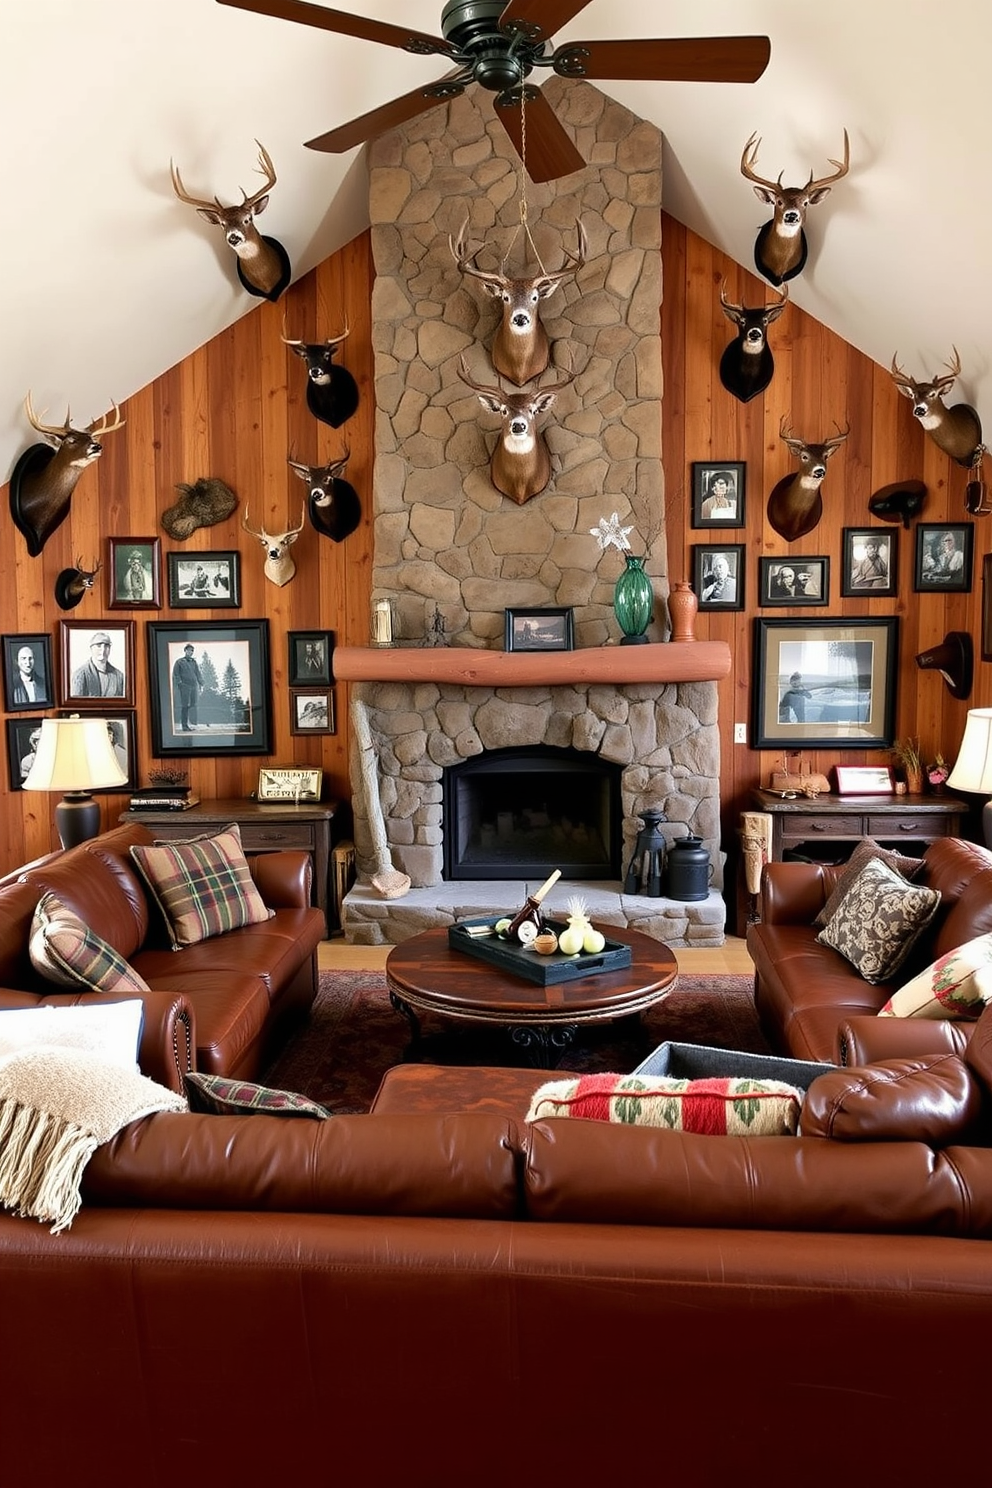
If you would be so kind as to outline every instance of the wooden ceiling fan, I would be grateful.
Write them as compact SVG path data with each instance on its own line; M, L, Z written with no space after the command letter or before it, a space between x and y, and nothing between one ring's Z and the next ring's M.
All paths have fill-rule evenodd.
M761 77L770 57L770 40L762 36L574 41L552 49L548 38L585 8L590 0L448 0L442 11L440 37L299 0L217 0L221 4L399 48L420 55L437 54L454 64L455 71L306 142L310 149L342 153L462 93L473 82L494 93L496 113L518 154L522 154L523 102L526 106L526 167L533 181L550 181L582 168L585 163L539 87L526 81L536 68L549 67L560 76L597 80L652 80L751 83Z

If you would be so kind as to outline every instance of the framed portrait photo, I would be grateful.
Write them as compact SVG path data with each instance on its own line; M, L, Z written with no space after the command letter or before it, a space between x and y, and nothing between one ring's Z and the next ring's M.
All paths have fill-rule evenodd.
M898 652L898 617L824 618L817 620L755 619L752 712L752 745L756 748L887 748L893 743Z
M972 573L974 524L966 522L935 525L919 523L916 528L915 539L914 591L970 592L972 585Z
M151 753L157 757L271 753L271 717L268 620L258 619L227 623L193 622L149 622L147 632L152 739Z
M533 609L511 608L505 609L505 651L564 651L573 649L573 612L570 607Z
M4 692L4 705L7 712L28 711L53 706L55 702L51 642L47 633L4 635L2 641Z
M762 607L783 606L825 606L829 599L829 557L819 556L811 558L795 559L763 558L759 559L759 602Z
M701 545L692 545L693 589L697 596L699 611L744 610L745 570L745 544Z
M6 721L6 727L9 783L11 790L21 790L25 779L34 761L38 743L40 739L43 719L39 716L13 718Z
M93 794L104 794L137 788L137 768L135 714L133 710L120 711L102 711L100 716L105 719L111 744L115 758L127 777L123 784L94 790ZM57 716L64 717L71 716L72 710L62 709Z
M234 550L190 554L171 552L167 553L169 602L171 608L234 608L240 606L240 553Z
M156 609L161 608L160 585L161 555L160 539L154 537L123 538L110 537L108 542L107 587L107 608Z
M135 700L134 661L135 622L131 620L102 622L63 620L59 622L61 647L60 689L59 700L62 705L89 709L110 706L133 705Z
M334 631L315 630L311 631L289 631L288 636L288 678L290 687L305 687L309 685L329 687L332 682L332 663L334 644Z
M326 688L303 688L290 691L290 734L295 735L323 735L336 733L335 703L333 690Z
M841 594L845 597L871 597L894 596L897 592L898 532L890 529L844 527L842 533L842 571Z
M745 525L745 462L715 461L711 462L694 462L692 466L692 503L691 524L693 528L728 527L740 527Z

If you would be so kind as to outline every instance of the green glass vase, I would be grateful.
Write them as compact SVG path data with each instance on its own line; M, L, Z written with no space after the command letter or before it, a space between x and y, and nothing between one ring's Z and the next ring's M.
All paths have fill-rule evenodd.
M625 558L625 569L616 582L614 593L613 606L618 623L623 634L621 644L645 643L647 639L645 632L652 617L654 598L653 586L643 567L644 559L627 554Z

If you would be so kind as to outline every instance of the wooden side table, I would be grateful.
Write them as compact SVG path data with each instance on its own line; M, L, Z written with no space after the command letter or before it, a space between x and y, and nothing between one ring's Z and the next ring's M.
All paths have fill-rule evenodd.
M309 852L313 860L313 903L324 912L329 933L332 925L329 873L332 842L332 827L338 803L299 805L261 802L234 798L203 801L186 811L169 811L142 809L124 811L118 819L123 822L136 820L148 826L163 840L174 840L198 835L237 822L245 851L253 853L286 849L300 849Z
M772 860L781 861L786 851L798 851L808 845L838 849L838 857L824 855L824 861L843 861L862 837L871 837L885 846L903 848L912 843L927 844L943 836L961 836L970 809L968 803L954 796L879 795L863 796L822 795L813 800L802 796L787 800L760 788L751 791L750 808L772 815Z

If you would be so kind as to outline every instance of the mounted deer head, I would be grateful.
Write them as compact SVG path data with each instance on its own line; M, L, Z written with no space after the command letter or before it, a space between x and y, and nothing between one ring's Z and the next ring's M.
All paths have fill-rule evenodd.
M296 565L288 550L297 539L305 523L305 509L301 514L301 521L298 527L277 535L270 534L263 530L255 530L250 527L248 521L248 508L246 504L242 524L244 529L261 543L266 552L266 556L263 570L266 578L280 587L288 583L296 573Z
M14 523L26 538L29 554L38 557L48 538L68 515L73 491L82 471L102 454L101 436L119 429L124 423L117 405L113 404L113 422L109 414L80 431L72 427L70 409L62 426L46 425L33 411L31 395L28 391L24 407L32 427L55 445L54 451L46 445L32 445L19 459L11 476L10 505Z
M536 419L551 407L559 391L573 382L574 374L567 374L553 387L531 393L507 394L499 387L480 386L470 378L464 356L460 360L462 380L478 394L482 406L502 419L502 430L492 454L490 470L492 483L497 490L521 505L545 489L551 477L551 460L544 438L536 429Z
M806 263L808 248L804 227L808 207L822 201L829 192L833 183L847 174L849 169L849 139L845 128L843 162L831 159L830 163L836 168L833 174L814 180L811 171L809 181L802 187L783 187L781 172L776 183L754 174L760 137L754 132L744 147L740 168L745 178L751 182L759 199L773 207L773 218L761 228L755 243L754 260L759 273L777 286L801 273Z
M819 444L811 444L793 435L784 417L780 427L780 436L800 462L800 471L778 482L769 497L767 511L769 521L774 530L789 541L793 541L813 530L822 516L821 484L826 472L827 461L846 440L850 431L849 426L843 431L835 424L839 434Z
M284 317L281 340L297 355L306 362L308 380L306 397L309 410L316 418L337 428L355 413L359 400L359 391L353 375L343 366L334 365L333 358L340 345L350 334L348 325L342 334L322 343L306 343L301 340L289 340L285 334L286 326Z
M361 506L359 498L352 485L341 477L350 457L350 450L346 450L344 456L321 467L311 467L288 457L288 463L292 471L309 486L309 515L312 524L319 533L339 542L356 530L361 518Z
M491 348L492 363L497 372L519 386L542 374L550 363L550 346L546 332L538 317L538 303L552 294L566 277L579 271L584 264L587 248L587 237L581 221L577 225L577 253L564 250L566 262L555 274L542 273L534 277L514 279L505 274L505 259L498 274L478 270L475 262L482 247L469 254L465 240L467 219L456 241L449 236L449 248L460 271L479 280L490 297L502 303L502 317Z
M724 314L738 326L738 334L723 351L719 368L720 379L724 387L742 402L748 402L768 387L774 374L774 360L766 337L767 327L780 316L788 300L788 286L780 288L780 301L763 307L747 307L727 302L724 286L721 284L720 299Z
M89 571L82 568L82 557L78 557L75 567L62 570L55 581L55 597L61 609L68 610L76 607L84 595L93 585L96 578L102 567L102 563L98 560L94 569Z
M225 208L217 197L211 202L193 197L186 192L178 169L174 162L169 162L174 190L179 199L195 207L201 218L222 228L227 242L237 256L238 275L244 288L254 295L275 301L290 282L291 268L285 249L274 239L260 235L254 220L267 206L270 192L277 179L271 157L256 139L259 149L260 173L265 176L265 185L250 197L242 189L243 203Z
M961 371L960 356L953 346L953 360L945 363L949 374L918 383L901 370L894 355L890 372L898 391L913 402L913 414L941 450L960 465L970 468L980 465L984 450L981 425L978 413L972 406L962 403L947 408L942 400Z

